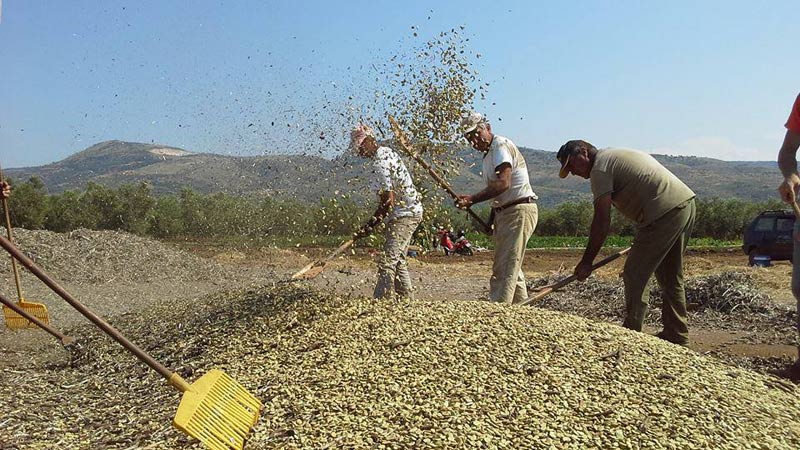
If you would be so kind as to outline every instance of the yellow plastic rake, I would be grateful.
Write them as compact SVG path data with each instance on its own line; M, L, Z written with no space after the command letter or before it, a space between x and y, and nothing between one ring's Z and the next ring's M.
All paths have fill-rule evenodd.
M6 325L9 329L37 328L37 325L4 303L3 308L3 314L5 319ZM20 300L14 304L21 310L24 311L44 324L49 324L49 314L44 304L24 301L20 296Z
M7 239L0 235L0 245L16 259L69 304L134 355L168 380L171 385L184 393L173 421L174 426L190 436L198 439L209 448L216 450L242 449L247 435L257 421L262 407L261 402L238 383L220 370L214 368L191 385L177 374L172 372L126 338L121 333L74 298L60 286Z
M20 279L15 259L12 256L11 260L19 302L15 306L37 319L45 325L49 324L49 316L45 305L41 303L29 302L25 301L22 294ZM27 319L12 308L4 304L3 307L3 313L7 327L13 329L34 328L39 326L33 322ZM5 214L5 218L8 240L13 242L12 230L9 209L7 199L3 197L2 201ZM0 182L4 181L1 167L0 169Z
M76 343L72 337L65 335L56 329L38 319L1 294L0 295L0 303L10 310L15 312L23 320L29 321L38 327L42 329L61 341L61 342L64 347L68 347Z

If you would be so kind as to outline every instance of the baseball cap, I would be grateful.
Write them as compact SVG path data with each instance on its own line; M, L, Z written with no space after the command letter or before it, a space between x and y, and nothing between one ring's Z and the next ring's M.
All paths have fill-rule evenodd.
M460 127L462 136L476 129L477 125L481 123L485 123L486 121L485 117L481 114L475 111L471 111L463 114L462 115Z
M375 134L372 128L365 124L359 124L351 130L350 151L357 151L363 142L367 137L371 137L375 138Z
M583 149L594 149L594 146L586 141L577 139L568 141L563 145L560 148L556 156L561 163L561 167L559 173L559 178L565 178L569 175L569 171L566 166L568 165L571 157L579 153Z
M570 143L575 141L570 141L561 146L556 156L561 163L561 167L559 171L559 178L565 178L568 176L569 172L567 168L570 158L577 147L569 145Z
M571 155L567 155L566 159L564 161L560 170L559 171L559 177L561 178L565 178L568 176L569 172L566 166L568 163Z

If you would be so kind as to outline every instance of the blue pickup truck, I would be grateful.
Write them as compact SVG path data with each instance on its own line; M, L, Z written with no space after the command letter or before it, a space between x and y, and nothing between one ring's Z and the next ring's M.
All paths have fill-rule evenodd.
M791 260L793 252L793 230L795 219L794 213L790 210L769 210L760 213L745 229L743 239L743 251L748 255L750 265L754 265L754 259L759 256L767 256L771 260Z

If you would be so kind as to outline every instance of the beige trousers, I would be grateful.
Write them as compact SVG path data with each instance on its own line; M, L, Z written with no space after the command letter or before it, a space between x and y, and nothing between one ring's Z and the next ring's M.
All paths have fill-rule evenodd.
M406 260L406 252L414 231L422 220L421 216L398 217L389 221L386 227L384 248L378 266L378 278L373 297L378 298L390 298L396 295L413 299L411 281Z
M538 216L538 209L536 203L525 203L506 208L495 215L494 222L495 227L493 236L495 249L489 296L492 302L515 303L527 300L528 296L522 265L527 244L536 227Z

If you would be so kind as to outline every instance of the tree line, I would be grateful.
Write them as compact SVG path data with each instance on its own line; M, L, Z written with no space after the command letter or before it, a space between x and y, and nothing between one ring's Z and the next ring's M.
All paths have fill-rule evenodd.
M164 239L212 238L232 238L264 240L277 244L327 244L352 233L367 219L375 205L361 205L347 195L323 199L316 204L309 204L287 199L238 196L223 193L201 194L185 187L177 194L155 195L147 182L113 188L89 182L84 190L49 194L41 179L33 177L23 182L12 182L13 190L9 206L13 226L27 229L66 232L81 228L100 230L117 230ZM739 240L744 227L762 210L786 208L780 201L750 202L733 199L699 199L696 225L693 236L725 240ZM593 211L591 202L571 202L540 210L536 234L544 236L586 236L590 226ZM469 218L446 201L439 205L426 205L425 216L415 240L422 245L432 242L435 230L442 227L467 231L475 229ZM612 235L633 236L634 226L615 211L612 217ZM484 217L488 217L488 208L484 206L475 210Z

